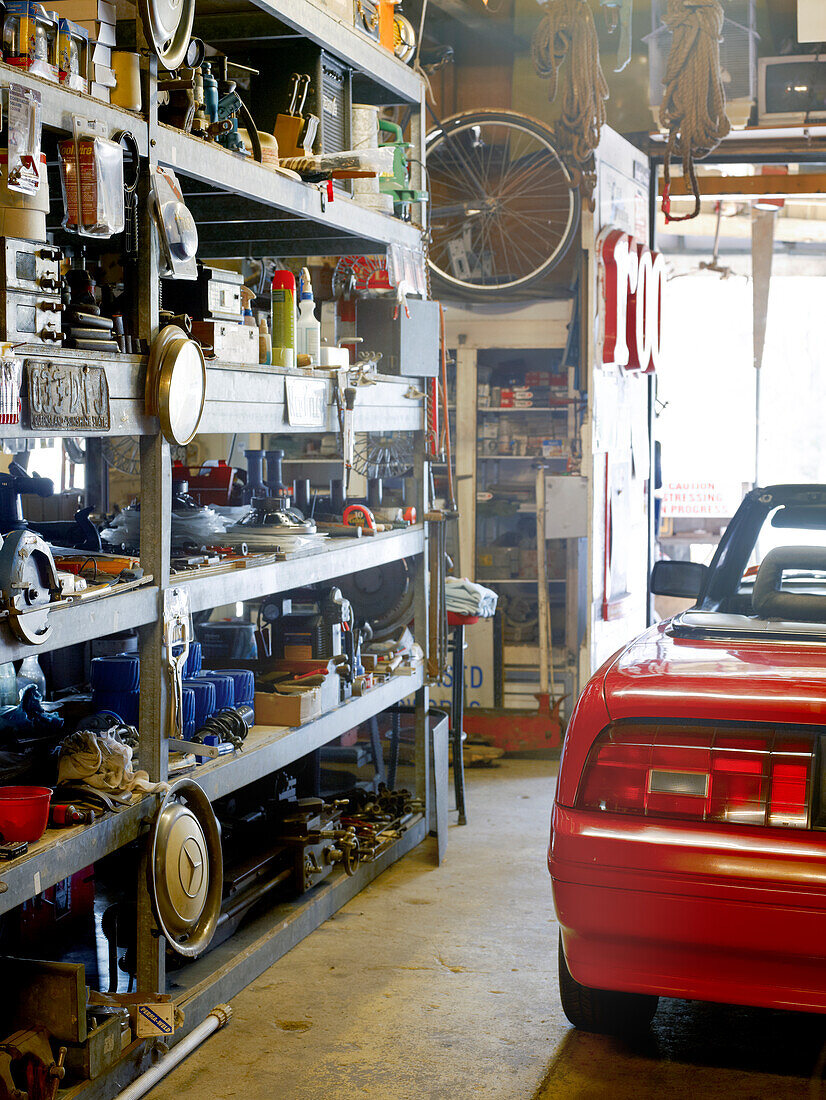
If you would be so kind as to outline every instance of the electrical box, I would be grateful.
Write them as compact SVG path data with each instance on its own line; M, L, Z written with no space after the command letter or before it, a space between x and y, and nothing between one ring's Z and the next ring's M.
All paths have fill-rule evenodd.
M822 0L798 0L798 42L805 43L826 41L826 6Z
M568 476L546 477L546 538L576 538L588 536L588 479L584 477Z
M304 116L311 114L319 118L319 126L313 149L316 154L329 154L351 149L350 127L352 99L352 72L348 67L314 43L289 35L280 40L275 38L271 49L250 51L243 59L244 63L258 70L259 74L254 80L255 96L254 116L258 130L273 133L278 113L287 113L292 91L292 74L297 73L311 77L303 112ZM336 186L344 186L338 180Z
M367 351L379 351L383 355L378 367L379 373L415 377L436 377L439 372L439 302L407 298L407 310L394 300L380 299L365 299L357 303L357 334L364 339L360 347Z

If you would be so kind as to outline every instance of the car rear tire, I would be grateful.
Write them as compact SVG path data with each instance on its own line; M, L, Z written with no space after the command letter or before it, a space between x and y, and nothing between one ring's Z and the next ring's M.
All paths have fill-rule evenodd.
M562 1006L567 1019L577 1028L591 1032L614 1035L628 1035L646 1031L650 1025L658 1006L658 996L604 990L587 987L577 982L569 972L560 935L559 942L559 986Z

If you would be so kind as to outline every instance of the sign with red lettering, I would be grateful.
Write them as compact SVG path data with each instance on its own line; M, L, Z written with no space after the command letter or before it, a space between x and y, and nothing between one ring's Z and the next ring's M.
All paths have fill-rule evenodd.
M742 484L728 481L701 480L666 482L662 487L662 513L663 517L684 518L729 518L733 516L740 504L743 496Z
M614 366L646 373L654 372L659 363L661 349L663 294L666 278L665 260L661 254L652 251L622 230L605 228L598 238L600 324L599 329L599 361L603 367Z

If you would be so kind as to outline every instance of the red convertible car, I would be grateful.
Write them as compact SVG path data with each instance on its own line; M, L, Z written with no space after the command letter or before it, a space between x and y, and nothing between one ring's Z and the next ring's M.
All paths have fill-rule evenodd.
M552 818L548 862L560 928L559 977L563 1009L573 1025L590 1031L619 1032L649 1026L661 996L826 1013L826 485L780 485L751 491L729 525L709 567L678 561L659 561L651 574L652 593L697 599L692 608L648 630L595 673L577 702L565 739Z

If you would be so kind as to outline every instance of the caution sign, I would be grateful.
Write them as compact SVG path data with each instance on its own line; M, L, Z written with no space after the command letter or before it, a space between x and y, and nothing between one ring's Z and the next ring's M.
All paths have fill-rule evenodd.
M742 487L739 483L697 480L665 482L662 491L662 513L663 517L682 518L729 518L733 516L740 504L743 496Z

